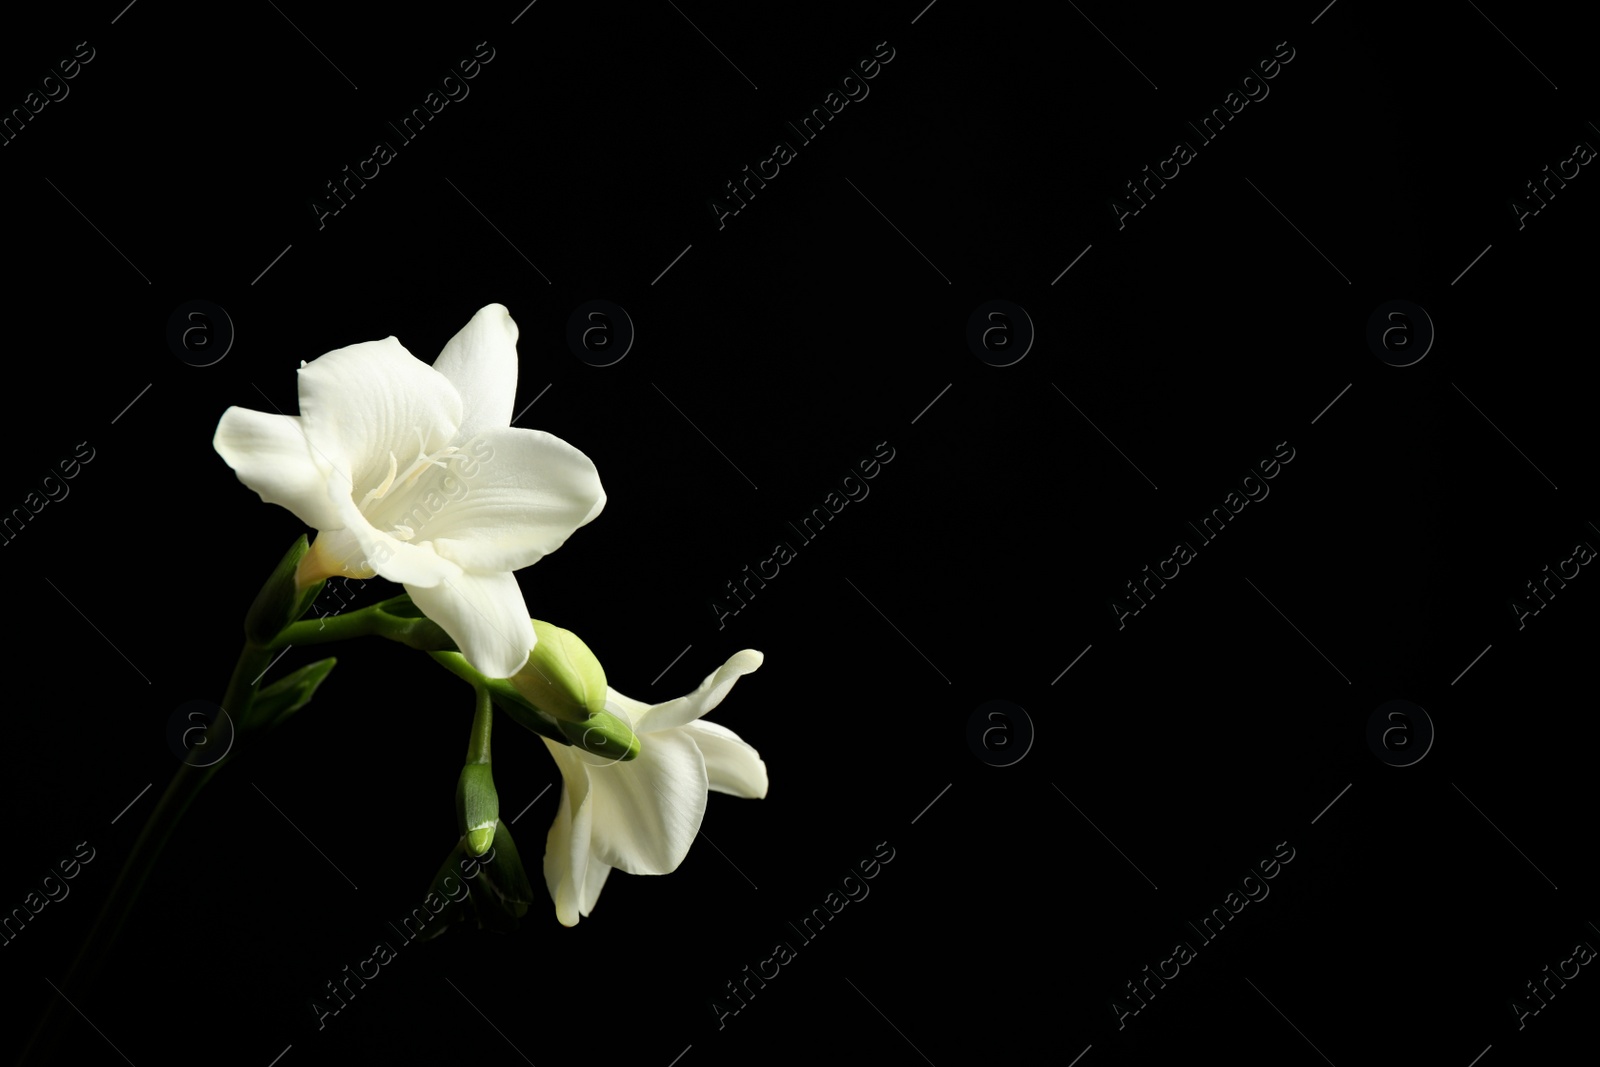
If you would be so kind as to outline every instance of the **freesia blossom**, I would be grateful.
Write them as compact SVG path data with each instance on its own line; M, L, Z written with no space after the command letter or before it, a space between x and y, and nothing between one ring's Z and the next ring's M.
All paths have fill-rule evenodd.
M287 508L318 533L296 576L302 585L336 575L366 578L375 575L403 584L417 606L449 634L470 664L487 677L504 678L520 670L537 640L514 571L538 561L599 513L606 501L595 466L582 452L552 434L510 426L518 372L518 328L502 304L482 308L447 344L432 366L414 358L394 336L331 351L298 369L299 415L271 414L233 406L222 415L213 445L242 481L265 501Z
M545 740L562 773L564 789L557 816L548 834L543 871L561 924L572 927L589 915L612 868L635 874L666 874L679 867L699 831L711 790L749 798L764 798L768 788L767 769L756 750L725 727L701 719L719 705L740 676L755 671L765 658L759 651L740 650L689 695L651 706L607 688L606 711L630 722L640 741L639 756L626 762L608 762L577 747Z

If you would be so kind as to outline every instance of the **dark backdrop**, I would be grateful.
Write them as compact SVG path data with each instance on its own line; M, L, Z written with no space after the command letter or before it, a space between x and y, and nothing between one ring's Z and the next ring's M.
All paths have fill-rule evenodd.
M59 1063L569 1062L580 1057L692 1066L772 1056L898 1063L1125 1062L1216 1055L1296 1062L1538 1063L1589 1032L1597 1004L1578 943L1600 944L1591 865L1594 589L1577 544L1600 545L1590 440L1594 225L1592 63L1575 23L1522 6L1443 5L1422 16L1352 1L1212 10L1030 5L596 5L212 6L113 1L6 25L0 105L29 109L2 145L12 445L0 507L60 496L7 528L6 909L83 842L95 858L0 951L14 1050L53 999L67 1020ZM66 964L175 766L166 723L183 702L221 698L250 598L301 525L242 486L209 444L228 405L293 412L299 361L391 333L424 360L487 302L506 303L521 329L517 411L595 458L610 498L601 517L520 578L532 612L584 635L621 691L655 701L681 694L742 647L767 656L713 716L759 748L772 777L765 801L712 795L701 839L671 877L612 876L591 919L560 928L537 872L560 781L540 742L502 719L494 744L499 791L538 892L520 930L461 927L399 956L320 1029L309 1002L416 904L457 835L452 796L470 714L469 691L415 652L376 640L349 645L311 707L224 767L176 833L99 985L73 995ZM591 299L625 309L635 337L621 362L594 367L568 345L568 318ZM875 451L893 456L811 543L789 531ZM811 943L791 931L874 852L893 855L829 923ZM810 142L790 130L875 51L887 58ZM490 56L409 142L390 128L473 55ZM734 615L726 588L782 540L796 555ZM725 989L781 942L795 954L736 1014ZM795 153L738 211L724 186L765 164L780 139ZM394 155L338 206L326 191L381 141ZM166 339L173 312L198 299L213 309L186 352ZM1210 541L1191 526L1230 501L1237 512ZM1237 912L1213 941L1189 925L1231 905ZM76 451L93 452L69 483L42 480ZM1210 141L1186 123L1237 108ZM325 655L295 648L276 672Z

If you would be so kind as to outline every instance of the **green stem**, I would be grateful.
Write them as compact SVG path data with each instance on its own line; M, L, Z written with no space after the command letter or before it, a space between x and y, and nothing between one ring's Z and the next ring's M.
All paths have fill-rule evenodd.
M139 894L153 870L159 856L185 812L214 773L228 757L204 768L186 762L181 764L140 831L88 933L61 984L63 993L76 1000L86 999L117 940ZM208 728L207 745L226 743L225 729L233 729L232 743L237 745L257 689L256 683L272 661L270 651L247 642L240 654L223 699L224 713ZM52 998L18 1064L47 1061L60 1031L62 1015L58 998Z
M465 761L470 764L491 764L490 743L493 720L493 703L491 694L487 686L475 685L476 707Z
M429 653L434 660L470 684L481 693L485 692L518 724L540 735L563 745L572 744L558 723L528 702L507 679L494 679L486 677L474 669L459 652L434 650Z
M465 764L458 779L456 792L457 812L469 854L478 857L491 849L499 819L499 807L490 764L490 736L493 720L493 700L486 686L474 685L476 701Z
M381 636L420 650L433 651L455 648L455 644L438 624L424 616L398 613L403 604L408 611L415 611L408 595L404 594L365 608L317 619L306 619L289 624L265 647L274 652L291 645L310 645L365 636Z
M431 657L453 673L476 687L481 687L486 680L485 676L470 666L462 655L457 652L437 651L429 653Z
M285 627L271 643L271 647L279 648L289 645L305 645L323 643L376 634L381 620L377 612L378 604L363 609L322 618L300 620Z

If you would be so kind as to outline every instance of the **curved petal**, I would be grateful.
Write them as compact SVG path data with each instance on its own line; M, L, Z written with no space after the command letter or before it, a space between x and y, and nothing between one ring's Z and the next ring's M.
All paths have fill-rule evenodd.
M404 542L390 533L378 531L361 512L347 491L340 491L348 482L336 471L331 480L340 515L340 544L345 550L345 560L358 570L370 570L390 580L418 588L436 587L447 580L453 580L463 572L459 565L441 556L432 545Z
M648 708L633 723L636 732L645 734L681 726L698 719L719 705L738 678L759 668L765 659L760 651L746 649L736 653L705 679L694 693Z
M606 503L607 499L606 495L603 489L602 489L584 519L578 523L579 528L586 525L599 515Z
M593 807L591 846L594 858L631 874L666 874L680 865L700 827L708 800L705 762L692 738L683 731L667 731L644 738L640 753L633 761L589 768L590 784L589 804Z
M445 346L432 367L453 383L462 398L463 410L459 433L465 439L491 429L508 427L511 421L518 375L518 358L515 346L519 335L518 328L503 305L495 303L483 307Z
M514 575L506 572L486 575L463 572L430 588L405 585L415 604L453 639L471 667L490 678L507 678L521 670L537 640L522 593Z
M589 862L583 891L580 902L580 910L583 917L588 917L592 911L603 886L612 868L591 855Z
M391 453L404 465L421 451L433 453L454 441L462 418L462 397L447 377L413 357L393 335L381 341L365 342L330 352L298 369L299 412L315 456L362 492L381 484L390 468Z
M768 790L767 770L756 749L741 739L732 731L716 723L699 720L683 726L700 749L705 763L709 789L746 798L764 799Z
M514 570L529 566L556 549L580 526L595 516L605 499L596 468L586 455L558 437L541 431L504 426L478 434L471 445L479 462L457 465L457 491L445 505L429 517L417 536L432 541L439 553L470 570Z
M648 703L628 697L608 685L605 709L612 714L623 718L635 733L639 732L639 724L651 707Z
M371 566L358 538L351 529L320 530L297 568L296 581L311 581L342 576L352 578L371 578L377 573Z
M220 420L213 441L213 446L246 486L255 491L263 501L285 507L308 526L320 530L342 525L336 505L330 496L327 476L314 460L299 417L265 413L235 406L227 409Z
M559 745L543 738L563 776L564 786L557 815L548 834L543 866L546 883L555 905L558 921L568 927L577 925L585 900L592 907L593 901L579 890L586 887L591 845L592 807L589 803L589 781L587 769L571 755L570 746Z

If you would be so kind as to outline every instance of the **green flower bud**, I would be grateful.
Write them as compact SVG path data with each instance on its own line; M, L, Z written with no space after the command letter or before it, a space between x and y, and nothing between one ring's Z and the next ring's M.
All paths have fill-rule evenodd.
M604 670L588 646L572 632L539 620L531 620L537 639L526 664L510 681L520 695L535 707L564 724L585 724L591 715L604 714L607 686Z
M326 583L319 578L302 585L297 580L297 572L308 551L307 538L302 534L290 548L256 596L246 616L245 629L247 638L253 645L266 646L287 626L302 616Z
M640 740L628 724L603 709L581 722L562 721L559 726L574 746L612 761L628 761L637 757L640 751Z
M457 794L457 807L463 832L466 836L467 852L473 856L484 855L493 843L498 821L498 799L489 763L469 763L464 765L458 781Z

